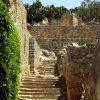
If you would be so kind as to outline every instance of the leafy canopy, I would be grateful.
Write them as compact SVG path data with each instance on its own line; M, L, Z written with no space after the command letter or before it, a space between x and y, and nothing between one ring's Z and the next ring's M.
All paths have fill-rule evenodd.
M28 23L32 23L31 24L35 22L40 22L41 21L46 17L47 17L49 21L50 21L52 18L57 19L61 18L62 14L66 11L68 10L66 8L62 6L60 7L56 7L53 5L48 6L47 4L47 6L43 6L41 2L39 0L35 0L37 1L35 3L34 1L32 5L26 4L24 4L27 11L27 19Z

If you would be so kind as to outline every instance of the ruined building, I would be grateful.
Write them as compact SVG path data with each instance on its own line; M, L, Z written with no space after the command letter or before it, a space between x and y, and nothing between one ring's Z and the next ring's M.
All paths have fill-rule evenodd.
M77 19L75 22L74 27L72 21L73 20L68 21L66 20L64 16L63 15L64 20L61 19L62 24L58 25L34 26L28 26L28 30L27 28L26 21L26 12L24 7L20 0L3 0L9 9L9 11L16 27L19 32L20 42L21 60L20 69L21 67L20 80L20 84L19 95L18 95L21 100L99 100L100 89L99 84L100 83L99 76L99 65L100 65L99 61L100 55L99 56L100 43L98 41L100 30L100 26L98 25L86 26L80 26L76 25ZM69 26L68 24L70 21L71 25Z

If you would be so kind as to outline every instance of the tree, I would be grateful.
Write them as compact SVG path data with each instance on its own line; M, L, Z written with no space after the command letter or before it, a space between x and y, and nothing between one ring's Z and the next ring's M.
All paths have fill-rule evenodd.
M43 18L40 12L39 13L41 6L42 8L42 4L39 0L35 0L37 1L35 3L34 1L32 5L26 4L24 4L25 7L27 11L27 22L33 24L31 23L38 22L43 19Z
M91 1L92 0L85 0L81 3L81 7L87 7L88 5Z
M79 7L73 8L75 9L70 9L71 13L75 13L77 16L81 17L82 20L87 23L90 22L94 21L95 22L100 24L100 1L92 0L94 1L88 0L84 0Z
M82 5L80 6L78 15L81 17L84 22L89 22L93 20L93 21L98 22L100 23L100 2L98 1L96 1L84 0L87 1L84 6Z
M79 7L75 7L74 9L70 9L71 14L72 13L75 13L77 16L79 12Z
M25 3L25 7L27 11L27 19L28 23L32 24L32 23L36 22L37 23L41 21L46 17L47 17L49 21L53 18L57 19L61 18L61 17L66 10L67 12L67 9L66 8L62 6L60 7L56 7L53 5L47 6L43 6L41 2L39 0L35 0L37 1L35 3L34 1L32 5L26 4Z

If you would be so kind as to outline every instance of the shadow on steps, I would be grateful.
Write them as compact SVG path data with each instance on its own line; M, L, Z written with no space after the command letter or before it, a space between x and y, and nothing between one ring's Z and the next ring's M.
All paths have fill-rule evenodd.
M59 88L60 88L60 97L59 95L58 100L67 100L67 91L66 86L67 88L66 83L66 81L64 77L62 75L60 78L59 76L59 80L56 84L56 87Z

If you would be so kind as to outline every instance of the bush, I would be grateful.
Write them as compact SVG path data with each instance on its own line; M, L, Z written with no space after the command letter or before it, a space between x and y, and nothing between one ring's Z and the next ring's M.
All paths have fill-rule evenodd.
M18 82L19 84L18 80L19 74L20 58L19 40L18 34L14 25L11 19L10 20L10 16L5 5L1 2L0 3L0 100L17 100L18 88Z

